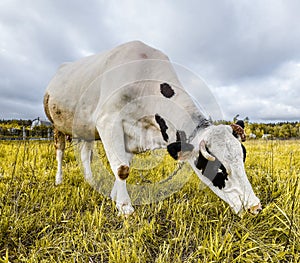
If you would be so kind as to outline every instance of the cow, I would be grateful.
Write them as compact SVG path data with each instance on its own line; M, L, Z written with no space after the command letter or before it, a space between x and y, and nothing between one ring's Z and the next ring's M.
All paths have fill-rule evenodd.
M132 41L102 53L83 58L75 62L62 64L48 86L44 96L44 108L47 116L54 126L57 165L56 184L62 183L62 160L65 148L65 139L66 135L81 139L83 143L80 154L84 169L85 180L92 181L92 174L90 162L94 140L98 139L102 141L115 180L110 197L115 201L119 214L130 215L134 210L126 186L126 180L129 175L129 167L134 154L150 150L165 148L172 157L180 162L187 162L203 182L232 208L235 213L240 214L246 210L253 214L258 214L262 210L260 200L256 196L246 175L243 162L243 151L240 143L233 135L234 131L242 136L243 130L229 125L213 125L201 112L191 97L183 87L168 57L162 52L139 41Z

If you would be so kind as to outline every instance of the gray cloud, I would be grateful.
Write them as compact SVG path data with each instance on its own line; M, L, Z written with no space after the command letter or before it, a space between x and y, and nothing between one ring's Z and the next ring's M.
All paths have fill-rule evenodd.
M182 64L206 80L215 96L225 118L231 118L238 113L242 116L248 116L253 120L299 120L300 112L299 106L300 80L300 34L298 10L300 9L300 2L295 0L279 1L266 0L242 1L165 1L99 1L93 0L83 1L35 1L31 0L23 1L10 0L0 2L0 118L32 118L43 116L42 99L44 90L60 64L67 61L72 61L93 53L98 53L130 40L139 39L165 52L171 60Z
M289 62L289 63L284 64L270 76L262 77L254 79L246 79L235 85L230 86L216 87L214 90L217 95L219 101L222 109L227 109L226 113L227 113L226 117L234 116L238 113L244 117L248 116L251 120L270 121L291 120L295 121L299 120L300 112L300 100L299 96L300 88L300 64L298 63Z

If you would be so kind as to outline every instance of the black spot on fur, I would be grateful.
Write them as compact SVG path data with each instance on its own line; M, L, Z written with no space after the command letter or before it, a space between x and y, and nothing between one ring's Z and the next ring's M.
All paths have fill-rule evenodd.
M202 175L207 165L208 161L201 153L199 150L199 155L196 161L195 160L195 164L196 168L202 171Z
M175 93L171 86L170 85L166 83L162 83L160 86L160 90L162 94L163 95L167 98L170 98L175 95Z
M218 171L218 172L212 181L214 186L219 187L217 188L221 189L225 187L225 180L228 180L228 174L224 166L221 163L221 167L219 169L222 171Z
M238 125L242 128L244 129L245 127L244 121L243 120L239 120L235 123Z
M201 170L202 174L208 178L212 181L214 186L219 188L220 189L224 188L226 184L225 183L226 180L228 180L228 174L223 164L217 159L214 161L208 161L199 151L199 154L198 159L195 161L195 165L197 169ZM245 147L241 144L241 145L243 152L243 160L245 163L246 155L246 151ZM206 150L209 152L208 148Z
M246 153L247 155L246 150L246 149L244 145L242 143L241 145L243 153L243 162L245 162L246 158Z
M169 137L167 133L166 132L168 128L168 126L167 126L165 121L160 115L156 114L155 117L156 122L157 122L160 127L161 132L164 140L167 142L168 142Z
M218 188L221 189L225 187L225 180L228 180L228 174L224 166L217 159L214 161L208 161L199 151L199 155L198 158L195 163L196 167L200 170L201 170L202 174L212 181L213 185ZM207 150L209 153L208 149Z

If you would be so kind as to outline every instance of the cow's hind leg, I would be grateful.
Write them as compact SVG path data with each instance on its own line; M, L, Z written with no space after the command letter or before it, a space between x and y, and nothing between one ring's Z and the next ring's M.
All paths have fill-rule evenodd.
M62 183L62 178L63 180L62 173L62 162L64 154L65 146L65 134L54 128L54 140L56 151L57 169L55 184L58 185Z

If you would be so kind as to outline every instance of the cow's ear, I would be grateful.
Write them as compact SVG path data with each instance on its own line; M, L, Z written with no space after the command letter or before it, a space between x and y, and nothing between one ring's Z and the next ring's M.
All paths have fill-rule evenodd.
M172 143L167 146L168 153L176 160L181 159L181 160L185 159L188 154L186 153L193 151L194 147L193 145L188 143L184 143L180 141L179 141Z
M233 131L233 135L237 138L241 140L242 142L245 141L246 141L246 135L244 130L240 125L236 124L232 124L230 125Z
M172 143L167 146L167 150L170 155L171 155L173 159L178 160L178 154L181 150L181 142L175 142L173 143Z

